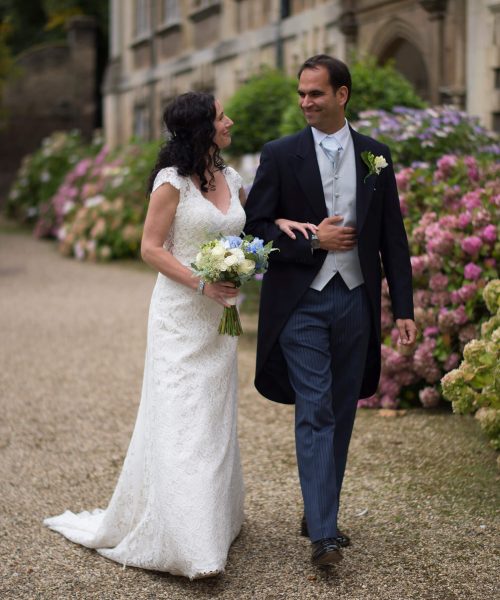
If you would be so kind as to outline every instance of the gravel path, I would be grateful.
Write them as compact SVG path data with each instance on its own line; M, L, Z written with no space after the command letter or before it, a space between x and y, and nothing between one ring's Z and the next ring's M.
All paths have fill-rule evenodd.
M309 543L298 535L301 506L295 463L291 407L275 405L258 396L252 386L256 319L245 318L246 334L240 342L240 437L247 492L245 526L231 550L225 575L216 580L193 582L163 574L121 567L41 526L42 519L68 508L76 511L106 505L114 488L135 419L142 377L147 311L155 274L136 266L82 264L60 257L52 243L34 241L27 235L8 231L4 224L0 239L0 598L4 599L198 599L213 598L245 600L330 598L338 600L493 599L499 572L494 540L498 533L498 480L494 453L488 449L474 421L437 412L413 411L401 417L383 417L377 412L360 411L356 424L345 487L341 523L352 536L353 546L345 551L345 560L332 572L315 570L309 563Z

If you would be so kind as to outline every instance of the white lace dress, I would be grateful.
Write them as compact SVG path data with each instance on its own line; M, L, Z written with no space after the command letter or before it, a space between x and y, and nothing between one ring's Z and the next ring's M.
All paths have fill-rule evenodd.
M231 543L239 533L243 520L244 491L237 436L237 338L218 335L217 330L222 312L220 305L159 273L152 297L148 323L148 335L142 395L135 427L119 480L107 509L75 514L69 511L45 520L44 524L76 543L95 549L104 556L124 565L168 572L193 578L212 571L223 571ZM189 178L179 176L175 168L169 167L158 172L153 190L168 182L180 191L180 199L171 231L165 245L181 263L189 266L203 242L220 234L240 235L246 219L238 197L241 180L237 172L228 167L224 173L231 192L231 204L225 215L202 196Z

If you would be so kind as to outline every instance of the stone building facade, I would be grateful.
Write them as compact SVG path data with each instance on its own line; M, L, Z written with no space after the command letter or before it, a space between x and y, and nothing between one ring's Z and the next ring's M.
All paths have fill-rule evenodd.
M111 35L110 60L104 88L104 116L106 137L111 146L125 142L133 136L149 139L160 136L162 109L172 97L187 90L208 90L225 102L243 82L265 65L278 66L293 75L304 58L323 51L349 62L355 53L375 56L381 62L392 59L397 67L415 86L421 95L432 103L454 103L479 116L486 126L500 129L500 0L111 0Z

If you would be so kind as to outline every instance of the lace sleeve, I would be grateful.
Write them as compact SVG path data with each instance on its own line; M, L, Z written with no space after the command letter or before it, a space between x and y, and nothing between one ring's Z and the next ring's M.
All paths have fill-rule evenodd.
M236 170L231 167L227 166L229 167L226 167L226 174L228 178L233 184L235 189L238 191L243 187L243 182L242 178Z
M154 181L152 191L153 192L157 189L162 185L166 183L170 183L173 187L180 191L183 186L183 178L177 173L177 169L174 167L168 167L160 170L157 174Z

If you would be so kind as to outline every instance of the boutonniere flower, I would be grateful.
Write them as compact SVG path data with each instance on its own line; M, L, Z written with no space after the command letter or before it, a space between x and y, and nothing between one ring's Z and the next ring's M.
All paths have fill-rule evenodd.
M370 151L365 151L361 153L361 157L368 168L368 172L363 181L366 182L366 180L371 174L379 175L382 169L388 166L386 159L382 155L376 156Z

